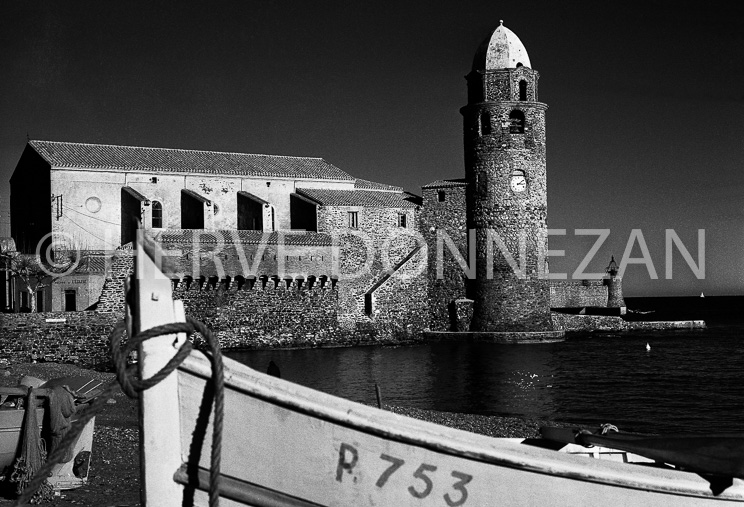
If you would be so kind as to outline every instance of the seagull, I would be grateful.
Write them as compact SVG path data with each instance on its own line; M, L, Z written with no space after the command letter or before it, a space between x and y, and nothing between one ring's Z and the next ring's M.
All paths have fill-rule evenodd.
M649 352L650 352L651 348L650 344L648 342L646 345L646 351Z

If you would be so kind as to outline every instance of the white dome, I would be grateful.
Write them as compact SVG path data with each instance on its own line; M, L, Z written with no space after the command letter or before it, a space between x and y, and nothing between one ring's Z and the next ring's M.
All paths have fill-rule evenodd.
M521 41L514 32L504 26L502 20L501 23L481 45L476 53L473 65L473 70L495 70L509 68L515 68L520 65L531 68L531 64L525 48Z

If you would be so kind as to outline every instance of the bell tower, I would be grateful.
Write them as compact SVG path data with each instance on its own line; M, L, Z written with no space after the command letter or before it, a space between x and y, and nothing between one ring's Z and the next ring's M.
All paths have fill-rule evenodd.
M464 121L464 151L467 188L466 192L467 228L476 230L476 279L470 281L469 296L475 303L471 331L524 333L553 331L550 313L550 294L547 276L547 203L545 117L547 105L538 101L538 72L533 70L524 46L517 36L501 23L479 47L474 59L472 70L467 76L468 102L460 111Z

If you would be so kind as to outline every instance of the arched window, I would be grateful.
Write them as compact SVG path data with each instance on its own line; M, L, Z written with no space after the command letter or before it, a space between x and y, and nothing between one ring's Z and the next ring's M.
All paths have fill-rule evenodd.
M162 228L163 224L162 211L162 203L158 201L152 201L152 223L151 228Z
M519 85L519 100L522 101L526 101L527 99L527 84L526 80L520 80Z
M525 127L525 118L524 113L520 110L512 110L509 116L510 122L510 126L509 131L513 134L517 134L524 133Z
M489 111L485 111L481 113L481 135L490 135L492 130L491 127L491 116Z

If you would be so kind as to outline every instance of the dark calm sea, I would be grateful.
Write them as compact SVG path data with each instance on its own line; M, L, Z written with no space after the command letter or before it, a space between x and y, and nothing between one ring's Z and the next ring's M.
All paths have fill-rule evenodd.
M705 319L708 325L706 330L661 332L569 334L565 342L539 345L508 345L443 342L411 346L232 352L228 355L258 370L265 371L271 359L279 366L283 378L332 394L368 404L375 404L375 382L380 386L384 403L432 410L479 414L520 416L577 423L612 423L624 430L648 432L744 432L744 296L698 298L626 298L628 308L656 311L646 316L661 319Z

